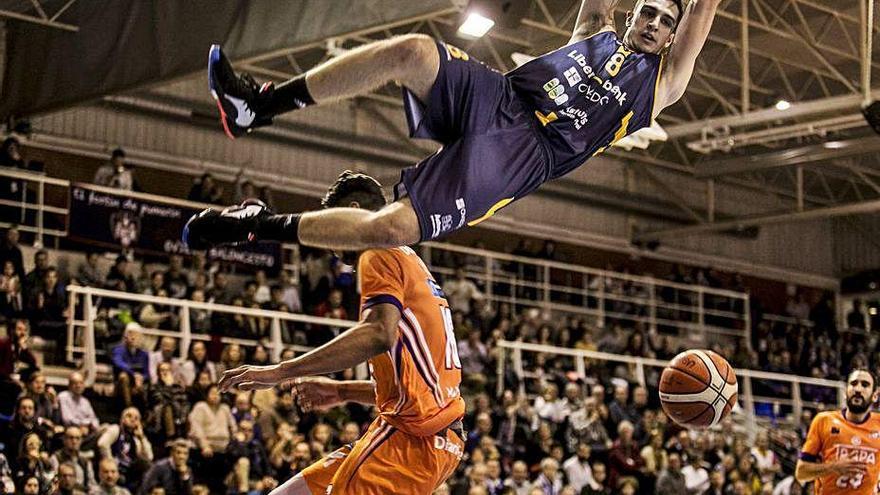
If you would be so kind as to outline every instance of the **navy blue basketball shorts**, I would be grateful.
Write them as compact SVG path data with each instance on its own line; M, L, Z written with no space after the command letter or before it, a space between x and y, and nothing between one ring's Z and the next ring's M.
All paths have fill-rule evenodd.
M523 104L504 75L471 58L467 54L452 46L438 42L440 69L427 101L423 102L404 87L405 110L411 137L436 140L443 145L438 152L402 172L400 181L395 187L395 200L408 196L420 222L422 241L437 239L467 225L474 225L487 219L503 207L533 191L549 177L548 148L538 129L539 121Z

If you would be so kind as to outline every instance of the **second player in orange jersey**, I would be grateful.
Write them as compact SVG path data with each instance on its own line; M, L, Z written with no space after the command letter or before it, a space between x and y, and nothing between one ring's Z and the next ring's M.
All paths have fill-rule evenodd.
M873 495L879 493L880 469L880 415L870 411L871 407L878 397L877 382L868 370L855 370L847 377L846 406L843 410L826 411L817 415L812 422L796 468L796 477L799 483L816 482L815 495Z
M423 494L431 492L454 472L463 454L464 434L461 419L466 408L460 394L461 368L452 326L451 312L442 290L418 255L408 246L390 249L369 250L359 254L356 262L361 291L361 322L325 345L294 359L273 366L245 366L227 371L220 380L223 391L233 387L245 390L271 387L296 378L340 371L368 360L373 380L340 382L327 379L299 379L294 388L302 404L310 408L327 408L349 401L376 405L379 415L359 440L332 453L274 490L271 495L366 494ZM380 185L369 176L346 172L332 185L323 205L377 209L386 203Z

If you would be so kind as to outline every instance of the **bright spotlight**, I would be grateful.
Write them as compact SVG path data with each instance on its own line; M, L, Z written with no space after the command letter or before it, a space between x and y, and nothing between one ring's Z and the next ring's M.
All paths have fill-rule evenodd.
M782 99L776 103L775 107L776 109L781 111L785 111L791 108L791 103L786 100Z
M465 21L458 30L458 35L460 36L474 38L479 38L485 35L495 25L494 21L476 12L471 12Z

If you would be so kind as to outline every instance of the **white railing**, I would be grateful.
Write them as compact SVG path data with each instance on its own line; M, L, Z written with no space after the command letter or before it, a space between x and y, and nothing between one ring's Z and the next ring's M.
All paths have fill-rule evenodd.
M468 276L482 285L490 301L537 308L552 312L591 317L595 325L601 328L614 321L644 324L652 331L660 328L673 332L690 345L707 345L719 338L744 338L747 346L750 342L748 335L752 324L748 294L696 285L686 285L651 277L631 275L570 264L439 243L424 243L422 247L424 257L438 275L451 275L455 267L438 262L444 252L466 260ZM68 233L66 220L69 213L69 181L48 177L42 174L0 168L0 177L22 181L26 184L20 201L0 200L0 205L19 209L19 230L35 233L35 245L42 246L45 237L65 237ZM294 244L283 244L283 268L292 271L294 279L299 278L299 247ZM46 201L46 187L60 188L56 199L63 198L50 205ZM168 197L132 192L132 196L168 201ZM63 228L46 227L46 215L52 215ZM172 199L177 203L198 207L217 206ZM12 223L0 221L0 227L9 227ZM26 190L34 191L30 198Z
M285 343L282 338L282 322L296 323L345 328L352 326L354 322L336 319L316 317L305 315L220 304L207 303L71 285L67 287L69 314L66 347L68 361L74 362L80 357L87 384L93 384L98 370L95 325L102 300L125 301L138 304L156 304L177 309L179 318L179 329L173 330L142 328L140 332L150 336L171 336L179 339L178 346L180 357L185 359L192 340L210 340L210 335L192 332L189 313L193 310L203 310L215 313L223 313L268 319L270 323L268 339L263 340L222 337L221 341L251 347L261 344L267 345L272 360L278 361L284 349L291 349L296 352L305 352L311 348Z
M746 293L678 283L651 277L626 274L565 263L512 255L448 244L430 242L422 245L422 255L437 275L448 276L454 273L457 264L464 266L468 277L481 285L488 300L499 303L538 308L545 311L591 317L596 326L603 329L610 322L617 321L642 324L652 331L673 332L690 345L707 345L722 337L742 339L748 347L751 322L749 297Z
M0 227L7 228L14 224L18 225L19 230L35 234L35 245L42 246L45 236L62 237L67 236L67 217L69 213L69 198L68 193L70 181L54 178L38 173L21 171L9 168L0 168L0 176L7 180L14 180L22 183L20 195L15 199L0 199L0 205L6 207L9 212L16 211L15 218L6 218L0 219ZM49 205L46 200L47 188L59 187L63 189L63 200L57 204ZM46 227L46 214L50 214L58 220L58 224L61 228ZM33 202L29 197L29 191L35 196ZM28 213L35 212L34 216Z
M776 418L782 422L799 420L802 410L807 407L817 410L824 410L844 404L845 388L843 382L747 369L735 369L739 387L737 412L742 414L752 435L763 420L756 413L756 409L769 410L778 416L790 408L790 418ZM649 384L649 371L658 375L668 365L668 361L585 350L565 348L519 342L498 341L499 353L496 371L497 375L497 392L500 397L505 387L505 372L508 361L516 376L521 391L525 391L526 380L542 378L526 368L523 353L542 354L562 359L571 358L573 371L582 379L588 380L586 361L623 364L631 368L631 378L643 386ZM816 400L812 391L805 391L801 387L812 387L818 389L826 389L826 393L835 397L834 403ZM787 388L789 392L787 396L777 394L769 396L754 392L755 388L775 386L780 392Z

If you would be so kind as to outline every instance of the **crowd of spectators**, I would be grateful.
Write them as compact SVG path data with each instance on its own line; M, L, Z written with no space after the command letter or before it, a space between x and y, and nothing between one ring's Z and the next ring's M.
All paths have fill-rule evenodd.
M60 274L43 250L35 252L33 270L25 272L16 229L7 230L1 248L0 309L9 336L0 340L0 410L0 487L12 493L94 493L99 494L264 493L337 448L358 438L372 418L372 409L354 404L323 413L303 412L288 389L222 394L215 383L222 372L244 363L271 363L268 341L271 325L265 318L191 309L189 325L193 332L208 334L209 340L193 340L186 350L175 337L156 338L143 329L179 330L179 312L161 304L136 304L112 298L98 298L96 331L103 361L112 368L113 388L86 387L83 375L73 371L59 394L48 384L39 363L63 363L67 313L66 284L78 284L130 292L345 319L356 318L359 303L354 273L327 253L304 250L299 280L285 270L274 276L261 271L244 278L198 256L187 261L175 255L161 263L138 262L120 254L106 272L100 253L90 253L68 274ZM544 495L629 493L638 494L802 494L790 474L789 454L798 447L811 417L806 414L792 435L760 434L751 446L744 431L730 420L713 432L688 432L669 422L656 401L657 374L649 373L642 382L632 368L585 360L583 376L572 359L524 353L528 380L506 367L500 385L495 371L500 354L494 342L503 339L666 359L680 351L673 338L633 318L610 318L602 330L578 315L551 318L538 309L491 301L479 280L469 279L467 258L441 282L454 310L453 323L463 370L462 392L467 401L465 457L455 475L436 493ZM756 326L751 346L716 344L716 349L738 366L761 367L784 372L808 367L825 376L839 375L868 357L856 332L838 332L824 326L776 325L764 321ZM285 323L281 328L284 342L313 347L329 340L341 329ZM255 347L221 343L221 336L258 341ZM43 341L42 351L34 352L31 331ZM350 369L336 378L350 379L356 372ZM542 249L549 257L556 249L552 245ZM812 307L807 316L823 316Z

